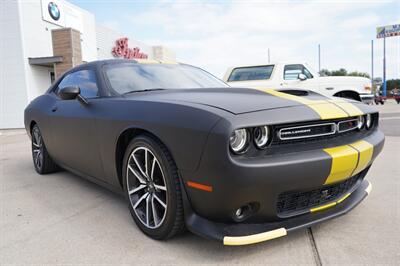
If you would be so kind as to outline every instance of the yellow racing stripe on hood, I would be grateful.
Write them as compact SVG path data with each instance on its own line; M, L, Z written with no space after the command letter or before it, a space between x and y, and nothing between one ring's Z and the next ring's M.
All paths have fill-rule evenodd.
M334 103L327 100L312 100L297 96L286 93L271 89L265 89L257 88L257 89L270 94L278 97L283 98L297 102L305 105L312 109L319 115L322 120L328 119L345 118L350 116L346 112Z
M337 99L331 99L333 100L328 100L341 108L349 114L349 116L357 116L365 114L355 105L349 102L345 102L345 100Z

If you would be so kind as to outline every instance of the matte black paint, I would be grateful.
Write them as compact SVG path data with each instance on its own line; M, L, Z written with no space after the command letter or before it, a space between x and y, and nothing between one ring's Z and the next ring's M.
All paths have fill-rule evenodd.
M99 98L89 99L87 105L76 100L62 100L52 92L59 80L43 95L32 101L25 110L25 126L29 135L32 123L38 124L49 153L55 162L69 170L115 191L122 192L120 178L118 174L117 144L120 137L126 130L139 129L153 135L163 142L172 154L178 168L187 200L185 204L196 217L216 222L232 223L232 215L234 210L249 202L260 202L258 214L246 221L255 223L280 221L276 214L276 197L280 192L295 189L305 189L321 186L331 167L331 158L322 149L331 146L349 144L338 142L320 144L319 148L305 149L297 146L272 154L254 157L234 156L229 151L229 137L235 128L319 120L318 114L307 106L259 91L250 89L227 88L155 91L135 93L127 96L111 96L101 68L106 64L115 64L128 61L122 60L108 60L95 62L80 66L67 73L82 69L95 69L100 93ZM376 128L366 139L381 150L385 136ZM213 186L213 193L186 187L186 181L192 181ZM376 112L372 107L353 102L366 113ZM201 231L193 220L187 220L190 229L196 232ZM317 95L310 93L310 99L318 99ZM380 152L376 150L374 157Z
M222 241L225 236L243 236L261 233L280 228L285 228L288 234L300 229L309 227L327 220L338 217L347 213L357 206L367 195L366 189L368 185L368 181L364 180L357 190L352 193L345 201L331 208L315 213L310 213L279 221L269 221L261 223L251 223L253 224L243 223L234 224L230 223L217 223L198 215L190 209L190 205L185 205L186 224L190 231L206 238Z

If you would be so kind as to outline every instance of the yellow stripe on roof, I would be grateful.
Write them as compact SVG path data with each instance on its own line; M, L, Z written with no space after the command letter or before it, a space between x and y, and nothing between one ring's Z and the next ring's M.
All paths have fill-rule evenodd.
M136 59L134 60L141 64L160 64L160 61L159 61L152 59Z

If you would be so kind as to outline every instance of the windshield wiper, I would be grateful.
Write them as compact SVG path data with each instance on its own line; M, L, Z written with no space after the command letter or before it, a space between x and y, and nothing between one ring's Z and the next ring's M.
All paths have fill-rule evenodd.
M129 91L122 94L124 95L133 93L142 92L153 91L166 90L162 88L151 88L151 89L135 90Z

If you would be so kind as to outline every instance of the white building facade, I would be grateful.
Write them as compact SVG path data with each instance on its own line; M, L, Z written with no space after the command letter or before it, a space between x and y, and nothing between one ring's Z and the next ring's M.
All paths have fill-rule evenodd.
M118 57L132 58L140 56L151 59L170 60L176 60L173 52L162 46L153 47L122 34L114 30L96 24L95 18L93 14L66 1L60 0L42 0L28 1L18 0L16 1L0 1L0 129L9 128L23 128L23 111L31 100L45 92L57 76L63 73L55 73L55 66L69 60L65 55L54 54L54 44L57 40L54 36L54 30L72 28L80 37L80 44L79 63L89 62L94 60ZM124 38L126 39L125 46L114 48L119 45L116 41ZM161 50L166 50L163 54L154 55L154 51Z

